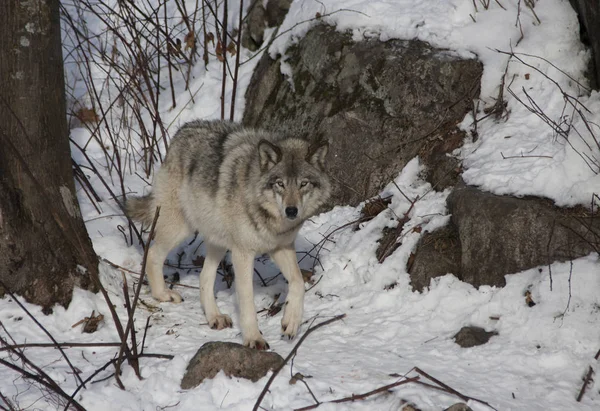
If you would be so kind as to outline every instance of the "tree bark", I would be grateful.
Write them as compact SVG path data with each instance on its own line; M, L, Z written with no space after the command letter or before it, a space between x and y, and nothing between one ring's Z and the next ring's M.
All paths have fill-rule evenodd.
M88 289L93 289L92 276L98 275L98 259L94 252L84 224L76 197L68 136L59 10L59 0L0 0L0 278L9 290L22 295L29 301L49 308L56 303L67 306L70 302L74 285Z

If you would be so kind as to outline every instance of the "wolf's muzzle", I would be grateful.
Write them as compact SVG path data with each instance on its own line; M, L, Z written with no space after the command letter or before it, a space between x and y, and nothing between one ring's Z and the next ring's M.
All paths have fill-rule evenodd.
M285 210L286 217L290 219L294 219L297 217L298 213L298 208L296 207L286 207Z

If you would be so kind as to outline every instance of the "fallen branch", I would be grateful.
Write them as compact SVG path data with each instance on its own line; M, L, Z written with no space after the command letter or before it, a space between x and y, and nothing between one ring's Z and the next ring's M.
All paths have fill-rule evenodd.
M415 383L432 388L438 389L455 395L462 399L464 402L468 402L470 400L480 403L496 411L498 410L492 406L488 403L482 400L472 397L463 394L454 389L441 381L433 377L429 374L417 367L414 367L413 370L418 373L437 384L439 387L425 383L421 381L415 381Z
M342 319L346 317L346 314L341 314L330 319L322 322L314 326L309 328L300 339L297 343L292 350L284 360L282 364L276 369L273 372L259 396L253 408L253 411L257 411L263 399L272 383L278 374L288 362L292 358L294 357L297 351L302 343L311 333L317 329L334 322Z
M293 411L302 411L314 409L318 407L322 404L333 403L338 403L351 402L364 399L376 394L383 392L395 387L405 384L418 381L420 377L416 375L415 377L409 378L390 384L383 386L363 394L354 395L347 397L339 399L311 405L306 407L296 409Z

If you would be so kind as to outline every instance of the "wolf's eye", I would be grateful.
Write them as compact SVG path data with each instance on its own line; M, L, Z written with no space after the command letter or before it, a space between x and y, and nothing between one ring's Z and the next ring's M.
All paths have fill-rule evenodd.
M279 180L277 180L276 183L278 186L283 188L284 186L284 185L283 181Z
M307 181L303 181L300 183L300 187L302 188L307 186L309 182Z

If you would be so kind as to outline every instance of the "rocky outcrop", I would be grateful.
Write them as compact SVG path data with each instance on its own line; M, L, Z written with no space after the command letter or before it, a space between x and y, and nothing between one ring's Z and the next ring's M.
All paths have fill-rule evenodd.
M435 49L425 42L396 40L382 42L372 37L354 43L350 34L336 31L334 27L320 25L309 31L304 39L274 61L266 53L258 64L246 94L246 107L243 121L247 125L330 140L329 170L336 184L332 203L337 204L355 204L375 195L402 170L406 163L419 154L432 161L445 161L447 156L434 155L443 149L451 150L462 143L462 139L456 137L456 125L472 107L473 98L478 95L482 66L478 61L460 59L448 51ZM458 175L458 163L450 163L447 167ZM444 178L453 173L442 173ZM447 180L446 185L455 183Z
M539 198L518 198L487 193L461 182L450 195L447 201L449 212L452 216L451 225L442 230L424 236L415 252L415 258L410 270L414 288L420 290L429 285L430 278L452 273L462 280L476 286L484 285L505 286L505 274L515 273L538 266L575 259L597 250L600 231L600 217L591 215L585 208L563 209L554 206L551 201Z
M461 247L457 227L451 223L447 226L431 233L424 233L417 246L414 259L411 266L408 268L410 275L412 288L416 291L423 291L424 288L429 286L431 279L451 273L460 278L461 276Z
M188 389L198 386L205 378L213 378L221 369L228 376L250 379L255 382L264 376L271 370L278 368L283 364L284 360L280 355L274 352L268 352L251 349L240 344L227 342L210 342L204 344L198 351L190 361L187 368L181 383L181 388Z

